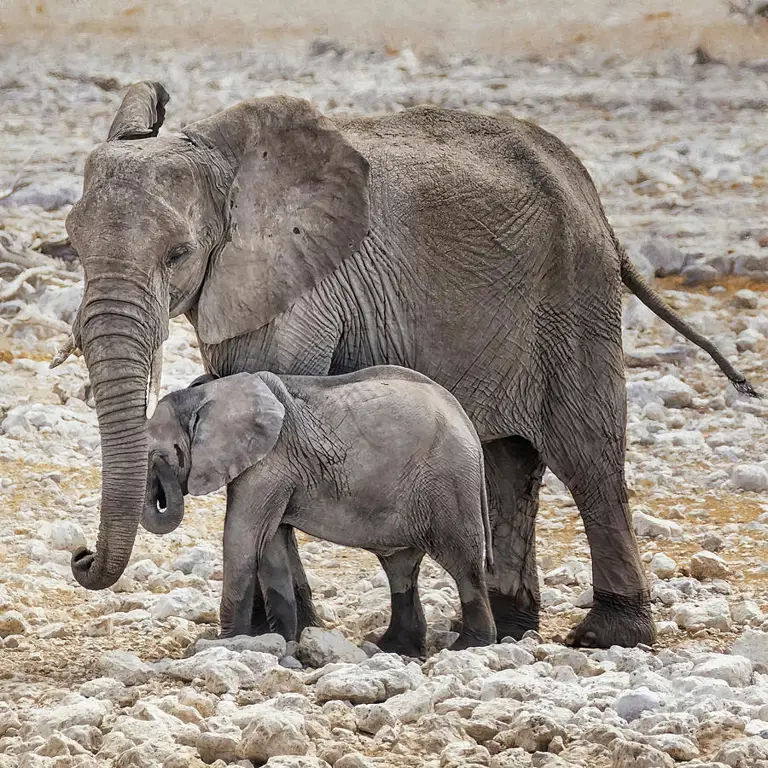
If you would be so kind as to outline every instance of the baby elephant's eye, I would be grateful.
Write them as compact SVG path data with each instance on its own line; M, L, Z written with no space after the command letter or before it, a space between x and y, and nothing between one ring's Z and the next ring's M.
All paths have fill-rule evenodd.
M179 467L183 469L184 467L184 455L179 445L175 444L174 446Z
M166 257L166 262L168 266L173 266L179 263L192 253L194 249L191 244L183 244L181 245L177 245L170 249Z

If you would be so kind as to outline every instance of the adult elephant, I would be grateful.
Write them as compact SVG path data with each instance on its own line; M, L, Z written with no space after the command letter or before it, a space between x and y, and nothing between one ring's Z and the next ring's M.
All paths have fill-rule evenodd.
M103 457L101 521L96 551L81 550L73 554L72 569L79 584L97 590L114 584L128 563L142 511L148 459L145 407L150 362L167 334L169 317L186 314L196 330L207 371L219 375L265 369L284 374L338 374L377 364L397 364L416 369L448 388L466 408L484 442L497 567L488 580L499 637L520 635L540 622L533 532L540 484L546 464L570 488L582 515L592 555L595 606L568 638L575 645L648 644L655 639L647 586L631 524L624 477L626 403L621 340L621 282L657 314L712 355L729 378L745 392L750 387L714 347L681 319L642 281L613 234L589 175L575 156L555 137L527 121L423 107L384 117L326 119L306 101L277 96L248 101L186 127L180 136L158 136L168 96L159 83L142 82L129 87L107 137L87 159L83 194L68 216L67 228L85 269L85 292L73 333L89 368L98 415ZM312 620L311 596L295 550L294 571L305 623ZM255 622L263 618L263 605L255 605Z

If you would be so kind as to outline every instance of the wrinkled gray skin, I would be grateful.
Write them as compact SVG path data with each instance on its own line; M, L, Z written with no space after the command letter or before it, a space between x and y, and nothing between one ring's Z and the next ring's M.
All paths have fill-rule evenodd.
M183 494L206 494L227 485L227 508L224 533L224 578L221 607L221 636L250 633L256 575L266 599L271 629L294 641L299 630L288 544L291 527L342 545L365 548L376 554L390 581L393 621L378 643L382 650L421 657L425 652L426 625L417 590L418 569L426 552L455 578L462 606L463 627L454 649L493 643L496 634L485 585L485 554L491 551L482 446L470 420L452 395L420 373L393 366L381 366L334 377L278 376L271 373L238 374L174 392L163 399L149 422L151 468L143 523L169 513L177 524L183 515Z
M420 106L386 117L326 119L304 101L280 96L251 100L185 127L183 136L157 136L168 97L161 85L143 82L130 87L110 129L109 140L92 151L86 163L83 195L67 218L67 228L85 269L85 294L73 331L89 368L100 425L103 464L101 522L95 554L85 549L73 555L73 573L80 584L96 590L115 583L128 562L141 514L148 466L145 396L151 357L167 333L169 317L185 313L195 328L207 371L219 375L267 370L282 374L340 374L376 364L397 364L420 371L452 392L471 418L484 445L496 567L487 582L499 636L516 636L538 626L540 605L535 563L534 530L540 481L546 464L570 488L582 516L592 555L595 607L567 638L570 644L610 646L654 641L647 585L631 524L624 475L626 405L620 320L622 282L667 322L710 353L729 378L743 391L754 392L715 347L682 320L643 282L614 236L589 175L575 156L554 136L524 121ZM294 546L291 558L299 609L308 623L313 617L310 592ZM257 590L254 615L265 616Z

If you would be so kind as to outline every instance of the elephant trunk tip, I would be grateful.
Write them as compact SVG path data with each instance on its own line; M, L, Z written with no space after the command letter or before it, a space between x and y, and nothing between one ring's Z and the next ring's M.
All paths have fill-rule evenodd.
M77 582L86 589L93 590L101 590L113 585L119 579L120 573L114 576L102 573L96 577L97 571L94 567L96 561L96 557L95 553L85 547L80 547L72 553L71 564L72 573Z

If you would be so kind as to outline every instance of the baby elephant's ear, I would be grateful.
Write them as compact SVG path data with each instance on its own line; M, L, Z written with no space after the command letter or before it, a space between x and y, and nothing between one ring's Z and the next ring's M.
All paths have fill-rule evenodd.
M278 439L284 416L284 408L263 380L256 375L244 373L216 380L196 388L200 391L200 402L190 421L191 465L188 480L188 492L193 495L205 495L223 487L251 466L263 459L273 448Z

